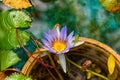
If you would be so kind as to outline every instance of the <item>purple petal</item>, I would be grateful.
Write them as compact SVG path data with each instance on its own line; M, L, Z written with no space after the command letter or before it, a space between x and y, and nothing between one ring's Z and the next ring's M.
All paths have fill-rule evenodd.
M51 52L56 53L56 51L49 47L45 46L43 46L43 48L50 51Z
M44 32L44 35L46 39L50 42L54 41L53 40L52 35L50 35Z
M51 36L53 36L54 39L57 39L58 38L58 34L56 26L55 28L54 26L53 33Z
M74 31L73 31L68 35L67 39L69 40L73 37Z
M44 45L48 47L51 46L51 43L50 43L46 40L43 39L41 40Z
M65 52L68 52L70 49L71 48L73 47L70 45L66 47L68 48L65 49Z
M56 27L53 29L53 33L57 36L58 36L57 28Z
M51 30L48 28L48 34L51 35L53 34Z
M42 46L44 49L49 50L49 48L45 46Z
M73 42L75 38L73 37L67 40L69 43L73 43Z
M67 34L67 30L66 26L62 28L60 34L60 39L64 41L66 38Z

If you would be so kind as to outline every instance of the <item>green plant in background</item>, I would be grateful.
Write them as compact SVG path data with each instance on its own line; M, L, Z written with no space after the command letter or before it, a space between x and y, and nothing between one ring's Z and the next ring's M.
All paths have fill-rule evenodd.
M61 24L62 26L66 25L70 27L68 27L68 32L71 32L73 29L75 32L75 34L79 34L81 36L95 39L107 44L117 51L119 51L120 49L118 43L120 43L119 37L114 37L116 36L120 36L119 30L120 23L119 25L120 19L119 20L120 15L120 11L118 11L115 13L108 12L102 5L104 4L104 1L107 5L105 6L110 5L107 7L110 7L112 1L115 2L119 3L118 0L103 0L103 2L98 1L100 0L95 0L91 2L91 0L61 0L57 1L52 1L48 3L48 4L53 7L49 8L48 9L43 11L39 9L36 7L37 10L41 11L41 14L42 18L44 17L43 21L47 23L46 24L50 25L50 27L52 27L57 23ZM113 39L111 39L111 36L115 38ZM113 43L116 42L117 40L117 43Z
M35 26L31 28L31 32L33 32L33 34L39 38L41 38L41 34L43 31L47 31L47 27L49 26L51 28L57 23L61 24L63 26L68 26L68 32L70 32L73 30L76 32L74 33L84 37L91 38L98 40L108 45L118 52L118 54L120 50L119 46L120 40L119 38L120 34L120 17L120 11L118 11L115 13L110 12L103 7L102 5L104 2L100 2L99 0L95 0L91 2L91 0L61 0L57 1L53 0L48 0L48 2L45 2L45 0L37 0L33 1L34 0L30 1L33 2L34 6L34 9L33 7L28 9L27 11L35 15L31 17L34 19L32 23ZM108 5L111 7L111 1L117 1L118 4L120 2L117 0L103 0ZM115 38L113 39L111 39L111 36ZM43 4L41 5L37 5L41 3ZM33 28L37 28L37 32L35 29ZM39 14L39 18L38 16ZM43 26L45 27L42 27Z

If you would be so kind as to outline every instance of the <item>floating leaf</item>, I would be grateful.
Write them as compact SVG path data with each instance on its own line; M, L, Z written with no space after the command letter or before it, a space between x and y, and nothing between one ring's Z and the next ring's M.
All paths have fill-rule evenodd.
M115 67L115 59L111 54L108 58L108 62L107 63L110 76L114 71Z
M27 8L32 6L30 2L28 1L30 0L3 0L3 3L8 6L13 8L18 9Z
M14 29L9 30L11 31L5 31L1 29L0 30L0 34L1 32L0 37L0 48L3 49L11 49L20 47L20 46L17 39L16 34L16 30ZM26 44L30 39L30 34L26 32L24 32L20 30L18 30L18 34L19 36L18 37L25 46Z
M20 61L20 59L13 51L5 50L0 50L0 71L2 71L9 67L13 65L19 61Z
M10 30L12 27L12 29L19 28L29 28L31 25L31 17L30 19L29 15L22 11L12 10L14 11L8 11L0 12L0 16L1 14L0 19L0 25L1 23L0 27L2 27L2 29Z
M15 73L5 78L5 80L32 80L32 79L21 74Z
M16 28L27 28L32 25L29 23L31 22L31 18L25 13L22 11L18 11L14 10L16 11L9 11L1 12L0 15L1 15L0 18L0 48L3 49L11 49L15 48L20 47L20 46L17 39L16 34ZM26 32L19 30L18 29L18 34L21 41L24 45L29 41L30 34Z
M10 11L9 14L8 14L6 19L8 20L8 23L10 23L11 27L20 28L27 28L31 26L31 18L28 16L29 15L22 11L18 11L14 10L16 11ZM9 22L10 21L12 22Z

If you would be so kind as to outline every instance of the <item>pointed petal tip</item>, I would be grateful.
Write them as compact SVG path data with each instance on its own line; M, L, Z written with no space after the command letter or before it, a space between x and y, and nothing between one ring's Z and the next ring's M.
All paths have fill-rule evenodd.
M66 70L66 69L63 69L64 73L68 72Z
M69 40L73 38L74 36L73 37L74 31L73 31L68 35L67 39Z
M61 31L60 32L60 38L63 42L67 37L67 27L62 27Z
M58 55L60 62L62 68L65 73L66 73L66 63L65 54L64 53L62 54L58 54Z
M65 26L62 26L66 28L67 28L66 24Z

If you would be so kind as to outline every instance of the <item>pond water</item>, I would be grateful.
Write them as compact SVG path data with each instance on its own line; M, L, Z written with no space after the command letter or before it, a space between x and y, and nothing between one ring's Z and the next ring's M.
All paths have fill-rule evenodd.
M94 39L98 40L108 45L118 52L119 54L120 46L120 12L114 13L109 12L103 8L103 7L99 1L100 0L92 0L94 1L88 0L32 0L31 2L33 3L34 7L27 10L31 13L35 15L33 17L32 28L29 29L36 37L41 38L43 31L46 31L48 27L54 27L54 25L58 23L62 26L67 26L70 33L73 29L75 32L75 33L80 35L80 36Z
M51 28L53 28L55 24L60 24L61 26L62 27L66 25L68 29L68 33L74 30L75 32L75 34L79 34L81 37L85 37L94 39L102 42L106 44L119 53L120 53L120 11L113 13L108 11L104 8L103 7L99 1L100 0L31 0L31 2L33 6L29 8L25 9L25 10L32 18L32 27L26 30L32 33L35 37L39 39L43 37L43 32L46 31L47 31L48 27ZM25 60L22 61L22 63L17 64L17 67L21 68L21 65L25 64L26 56L23 57L23 56L24 55L19 53L24 53L24 51L20 49L16 51L21 58ZM3 5L1 1L0 6L0 10L3 11L5 10L12 9ZM35 49L35 46L29 46L33 43L30 42L28 47L27 45L28 50L32 51ZM32 47L32 50L31 49Z

